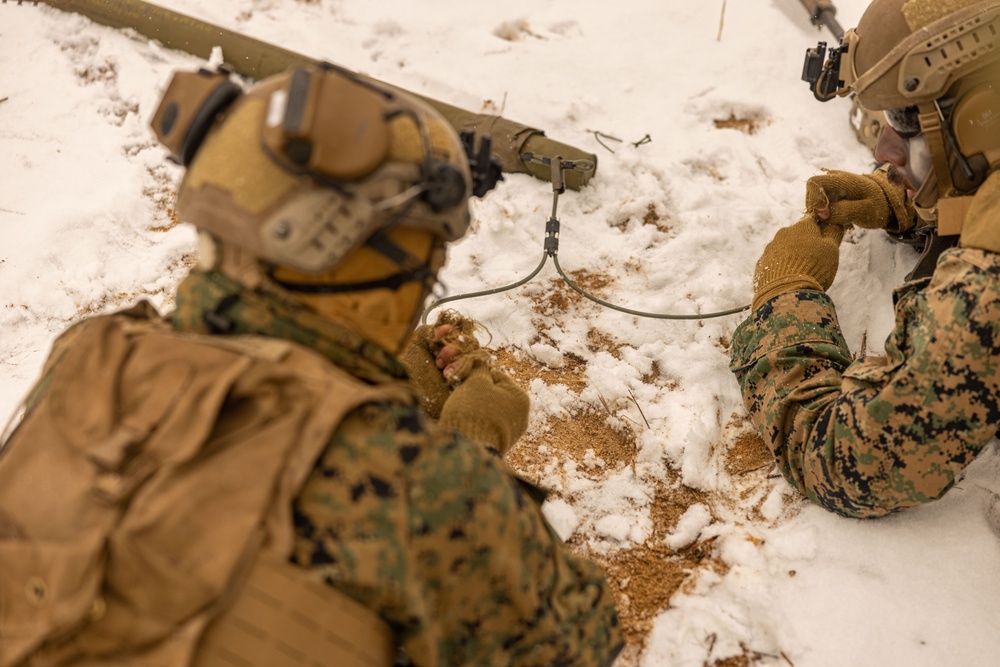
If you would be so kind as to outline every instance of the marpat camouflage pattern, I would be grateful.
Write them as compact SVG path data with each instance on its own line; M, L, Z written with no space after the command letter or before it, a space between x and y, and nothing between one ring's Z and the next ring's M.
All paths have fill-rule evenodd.
M320 579L377 612L391 627L412 665L561 665L588 666L609 665L624 646L612 594L602 573L594 563L571 555L540 513L541 491L518 479L502 460L480 443L438 426L414 404L388 402L361 406L340 423L293 506L297 535L293 559ZM326 355L343 369L371 384L406 380L400 362L359 335L315 314L247 289L217 273L194 273L180 286L173 321L180 330L206 333L206 313L231 325L230 333L255 334L296 341Z
M819 291L799 291L778 295L756 310L734 333L730 369L736 374L750 416L773 451L784 477L809 499L830 510L851 517L875 517L937 499L954 484L958 475L995 434L1000 416L1000 256L968 247L944 252L931 279L904 284L896 293L896 324L885 345L886 356L853 361L840 329L832 301Z

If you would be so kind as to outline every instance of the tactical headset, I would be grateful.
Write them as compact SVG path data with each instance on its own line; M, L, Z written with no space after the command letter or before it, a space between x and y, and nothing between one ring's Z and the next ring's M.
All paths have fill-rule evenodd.
M331 130L340 119L320 116L316 111L319 106L356 117L384 118L384 110L367 99L356 97L353 105L330 103L343 89L336 83L342 79L323 77L324 72L335 72L359 83L366 83L363 79L344 69L328 63L321 63L318 71L312 73L299 67L292 74L282 121L265 129L264 142L272 157L291 171L310 175L331 188L370 172L384 154L385 144L370 146L360 153L356 144L346 151L341 136ZM179 72L175 74L152 121L153 130L170 152L170 159L183 166L188 166L214 122L242 93L242 88L231 81L231 73L224 68L213 71L201 67L197 72ZM464 201L466 195L464 178L448 161L435 159L429 150L424 169L423 199L436 211L453 207ZM482 197L503 179L499 163L490 153L491 141L488 135L482 137L477 151L473 132L461 132L461 137L472 174L472 196ZM370 86L371 90L383 93L382 89Z
M421 276L416 260L387 240L385 232L401 222L418 199L432 212L453 219L449 211L463 209L468 196L482 197L502 179L498 161L490 155L490 137L482 137L476 150L474 133L464 131L459 139L469 166L468 176L459 163L435 155L423 117L410 105L401 103L393 91L326 63L314 68L293 70L284 84L270 95L266 119L260 131L260 147L275 165L291 174L310 177L346 209L348 232L340 236L335 233L321 239L327 244L364 242L406 269L382 284L347 285L281 284L290 289L312 292L336 292L384 286L392 288ZM153 129L170 154L170 160L189 167L210 130L244 94L225 69L214 71L204 70L175 73L151 122ZM386 162L390 149L390 121L399 114L412 118L423 146L418 175L407 178L413 185L389 201L375 202L396 211L391 220L370 231L368 239L356 238L362 221L371 209L370 203L351 194L352 186L362 183ZM309 256L306 246L290 244L282 257L264 260L319 273L328 268L315 255ZM282 244L280 221L266 230L272 248ZM444 238L458 238L466 229L445 224Z

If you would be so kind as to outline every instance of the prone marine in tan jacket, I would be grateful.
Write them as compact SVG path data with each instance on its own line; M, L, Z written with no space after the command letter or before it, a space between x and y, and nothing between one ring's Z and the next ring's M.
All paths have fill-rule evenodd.
M541 494L509 471L501 456L527 427L528 397L479 350L470 322L457 316L411 334L443 260L445 244L468 231L468 197L493 187L496 172L466 156L475 154L430 107L407 95L328 66L273 76L245 92L223 72L176 73L153 120L154 130L186 172L176 203L180 217L200 230L199 264L178 288L174 313L162 318L148 305L83 321L59 337L19 425L0 447L0 665L557 665L609 665L623 646L612 596L598 567L570 554L540 514Z

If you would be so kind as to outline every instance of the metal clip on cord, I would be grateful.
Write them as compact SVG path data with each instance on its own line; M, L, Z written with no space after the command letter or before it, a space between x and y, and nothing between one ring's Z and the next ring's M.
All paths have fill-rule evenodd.
M565 160L559 156L551 157L537 156L527 151L520 156L525 163L534 163L550 167L553 196L552 213L545 226L545 235L541 262L528 276L512 284L483 291L461 294L435 300L424 312L421 321L426 324L430 312L443 304L455 301L497 294L514 289L527 283L539 273L550 256L559 275L568 286L585 298L609 309L644 318L675 320L699 320L717 318L739 313L749 309L749 304L740 307L714 313L683 315L653 313L634 310L619 306L600 299L586 292L572 281L561 268L558 258L560 223L557 216L558 198L565 190L564 171L573 170L586 172L595 169L591 160Z

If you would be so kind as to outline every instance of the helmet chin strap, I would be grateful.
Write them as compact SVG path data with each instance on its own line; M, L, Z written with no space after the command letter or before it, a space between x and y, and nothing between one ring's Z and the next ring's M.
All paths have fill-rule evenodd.
M939 108L935 103L926 103L919 106L919 119L921 130L926 138L932 161L934 178L937 192L934 201L940 197L946 197L954 194L955 190L949 157L944 135L947 130L944 126ZM930 193L924 191L928 182L933 179L928 178L921 187L918 196L923 191L925 200L930 199Z
M974 169L969 160L962 154L938 100L919 105L919 122L929 150L933 169L913 197L918 216L924 221L936 225L940 234L954 234L960 231L965 208L959 204L978 188L986 174L981 170Z
M938 183L936 170L932 169L929 174L924 180L914 195L913 200L916 212L918 216L923 222L931 224L935 223L937 218L937 212L936 207L939 194Z
M982 170L977 171L966 156L961 153L956 139L939 101L935 100L919 105L919 120L921 129L927 141L933 167L939 187L939 197L943 198L972 193L980 184L985 176Z

